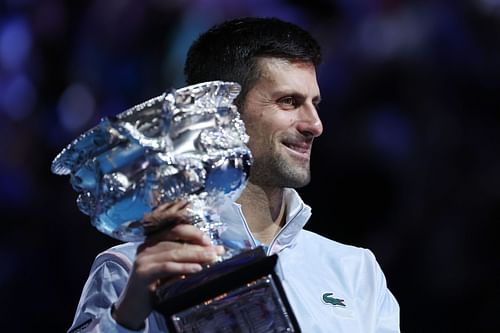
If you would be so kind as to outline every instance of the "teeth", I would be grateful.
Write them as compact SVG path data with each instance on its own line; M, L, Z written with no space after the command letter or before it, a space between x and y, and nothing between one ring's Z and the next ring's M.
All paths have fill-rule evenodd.
M303 146L304 145L290 144L286 144L286 146L293 150L302 153L304 153L308 152L309 149L308 148Z

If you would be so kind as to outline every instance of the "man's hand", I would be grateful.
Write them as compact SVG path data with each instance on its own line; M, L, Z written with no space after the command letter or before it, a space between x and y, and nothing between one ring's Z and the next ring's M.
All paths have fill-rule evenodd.
M182 275L198 272L202 269L202 265L214 262L223 252L223 247L212 245L209 238L200 230L187 222L186 216L187 202L178 200L174 202L161 205L150 214L146 214L144 219L145 227L149 235L144 242L138 247L135 261L125 289L112 312L113 317L119 324L130 329L139 329L143 327L145 320L153 309L154 293L160 281L164 282L178 277Z

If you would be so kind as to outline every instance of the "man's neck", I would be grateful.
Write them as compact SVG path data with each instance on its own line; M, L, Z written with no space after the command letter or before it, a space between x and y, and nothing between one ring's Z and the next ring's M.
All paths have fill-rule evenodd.
M264 244L269 244L285 223L286 209L283 197L284 188L264 188L249 182L247 186L240 197L237 202L241 204L243 213L253 235L257 239Z

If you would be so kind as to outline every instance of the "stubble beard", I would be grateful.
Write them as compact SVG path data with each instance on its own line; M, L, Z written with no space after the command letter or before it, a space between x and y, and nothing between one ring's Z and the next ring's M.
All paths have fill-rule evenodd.
M250 170L250 174L249 181L257 185L265 187L296 188L300 188L309 184L311 178L310 171L310 165L309 161L305 162L294 161L290 156L283 156L284 152L278 153L275 151L269 156L265 156L255 160Z

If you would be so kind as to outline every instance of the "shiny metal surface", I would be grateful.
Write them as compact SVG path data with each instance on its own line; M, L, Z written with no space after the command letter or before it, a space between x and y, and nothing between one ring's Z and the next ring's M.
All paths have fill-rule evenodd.
M185 87L154 98L112 117L102 119L98 125L84 133L59 153L52 163L52 172L61 175L69 175L72 186L78 192L77 205L80 210L91 217L91 223L101 232L122 241L141 241L146 235L141 221L145 213L149 212L162 203L184 198L190 202L190 212L192 223L209 234L214 244L220 243L219 234L224 227L218 216L217 209L227 200L236 200L246 184L252 159L251 152L247 147L248 137L233 101L240 91L238 83L215 81Z

